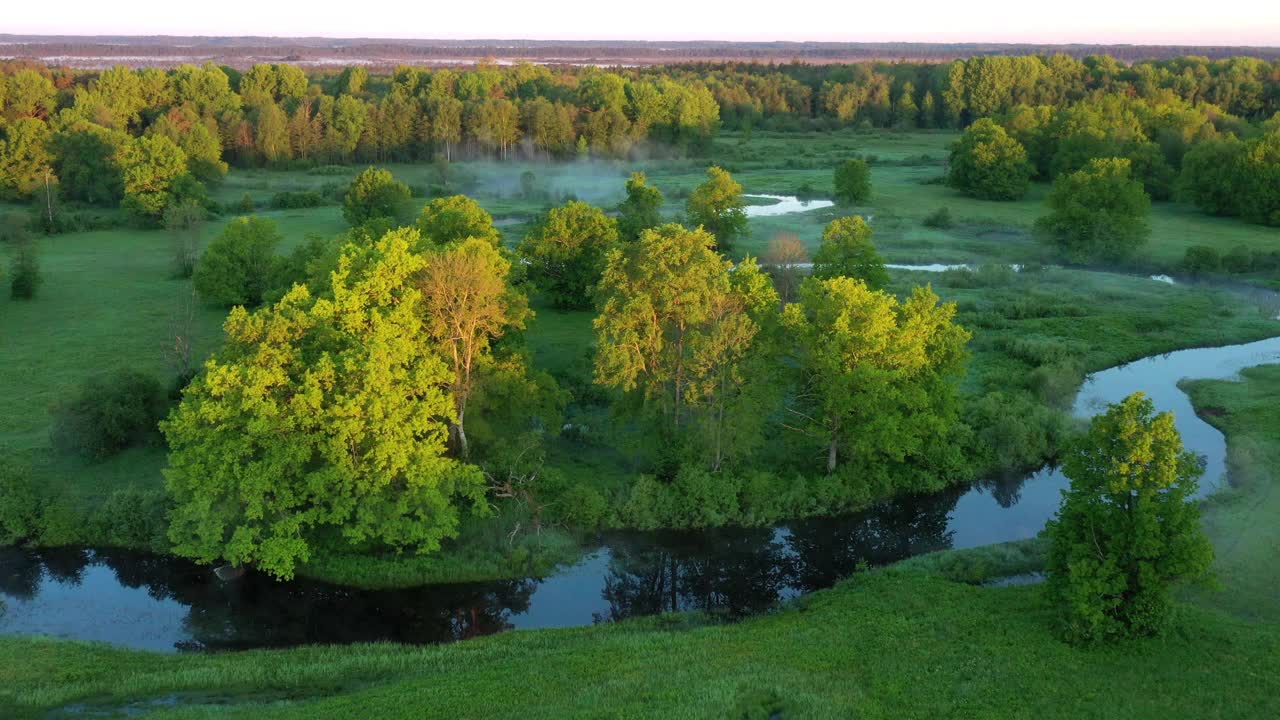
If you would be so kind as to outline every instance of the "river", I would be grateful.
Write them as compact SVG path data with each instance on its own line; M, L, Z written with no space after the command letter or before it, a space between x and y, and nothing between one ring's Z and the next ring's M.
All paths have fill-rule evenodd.
M601 537L600 547L577 563L547 577L369 592L307 580L277 583L253 571L236 580L221 582L207 569L179 559L106 549L0 550L1 633L51 635L163 651L265 647L386 640L417 643L450 641L512 629L576 626L676 610L696 609L733 616L763 611L791 597L830 586L865 565L878 566L921 553L1034 537L1056 510L1066 479L1054 469L1046 468L1025 477L983 481L930 495L898 498L853 515L793 522L773 528L644 533L611 533ZM1139 389L1149 394L1160 410L1172 410L1186 446L1206 458L1200 494L1212 492L1224 481L1225 438L1195 415L1188 399L1175 385L1182 378L1230 378L1243 368L1280 361L1280 337L1234 346L1183 350L1090 374L1078 395L1073 412L1083 418Z

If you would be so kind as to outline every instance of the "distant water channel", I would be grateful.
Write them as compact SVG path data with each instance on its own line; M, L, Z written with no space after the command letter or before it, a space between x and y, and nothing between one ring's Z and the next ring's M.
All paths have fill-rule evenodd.
M412 643L447 642L511 629L575 626L678 610L703 610L735 617L763 611L791 597L830 586L865 563L874 567L935 550L969 547L1033 537L1054 513L1067 480L1050 467L1023 477L984 481L928 495L894 499L855 515L793 522L775 528L608 534L594 553L549 577L371 592L306 580L279 584L253 571L234 581L219 581L209 569L179 559L106 549L0 550L0 633L51 635L161 651L233 649L385 640ZM1175 385L1182 378L1230 378L1243 368L1280 361L1280 337L1234 346L1186 350L1151 357L1090 375L1075 401L1074 414L1084 418L1139 389L1147 393L1161 410L1174 410L1185 445L1206 458L1201 494L1211 492L1223 482L1225 445L1223 435L1195 416L1188 398Z

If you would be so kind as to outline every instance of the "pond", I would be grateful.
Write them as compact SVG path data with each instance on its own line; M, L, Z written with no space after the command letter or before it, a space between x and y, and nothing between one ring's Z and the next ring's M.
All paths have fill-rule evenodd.
M793 522L776 528L609 534L600 538L600 547L576 564L548 577L370 592L305 580L279 584L254 572L224 583L207 569L178 559L107 549L0 550L0 633L45 634L163 651L265 647L386 640L417 643L452 641L512 629L584 625L670 611L696 609L734 617L767 610L783 600L828 587L866 565L877 566L926 552L1034 537L1056 510L1066 478L1047 467L1026 477L987 480L929 495L898 498L853 515ZM1226 442L1220 433L1194 415L1188 398L1175 386L1183 378L1230 378L1243 368L1280 361L1280 338L1233 346L1185 350L1152 357L1090 375L1073 406L1076 416L1087 417L1138 389L1148 393L1161 410L1173 410L1186 446L1205 457L1206 471L1199 493L1213 492L1223 481Z

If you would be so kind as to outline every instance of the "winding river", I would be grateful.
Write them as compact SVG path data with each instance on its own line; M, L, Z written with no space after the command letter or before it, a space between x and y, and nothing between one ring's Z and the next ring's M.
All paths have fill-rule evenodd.
M279 584L254 573L223 583L207 570L182 560L107 549L0 550L0 633L43 634L163 651L263 647L386 640L417 643L451 641L510 629L577 626L669 611L696 609L733 616L762 611L797 595L828 587L865 564L876 566L934 550L974 546L1033 537L1055 511L1066 479L1048 467L1025 477L984 481L925 496L898 498L854 515L796 522L773 528L729 528L695 532L619 533L602 536L600 547L576 564L547 577L369 592L305 580ZM1083 418L1138 389L1149 394L1161 410L1173 410L1186 445L1206 459L1200 494L1211 492L1224 480L1225 442L1220 433L1197 417L1176 382L1184 378L1230 378L1243 368L1280 361L1279 337L1246 344L1186 350L1151 357L1090 375L1075 401L1074 414Z

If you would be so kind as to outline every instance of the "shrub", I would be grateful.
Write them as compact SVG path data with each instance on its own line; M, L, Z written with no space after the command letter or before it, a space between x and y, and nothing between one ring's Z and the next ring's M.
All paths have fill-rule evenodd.
M315 191L285 191L274 194L270 201L270 207L274 209L296 209L320 207L325 204L325 197L322 193Z
M1222 268L1222 259L1219 253L1214 247L1203 245L1198 245L1187 248L1180 266L1186 272L1195 275L1217 272Z
M949 208L944 206L937 209L928 215L922 220L922 224L927 227L938 229L948 229L954 227L954 222Z
M85 381L74 396L54 408L53 443L62 450L98 459L112 455L126 448L152 439L166 407L166 392L155 378L131 369L121 369L112 373L93 376Z
M1230 250L1222 259L1222 265L1228 272L1235 273L1246 273L1252 270L1253 253L1246 247L1241 245L1237 245Z
M7 462L0 466L0 545L11 545L32 538L37 534L39 526L40 500L28 468Z
M94 541L117 547L124 547L163 553L171 548L167 538L167 526L168 497L162 490L142 490L131 486L114 491L92 519Z
M585 530L594 530L600 526L608 509L605 498L595 489L589 486L579 484L569 488L561 494L554 517L565 524Z
M34 241L26 241L19 245L14 255L11 270L10 289L12 298L28 300L34 299L38 288L42 281Z

